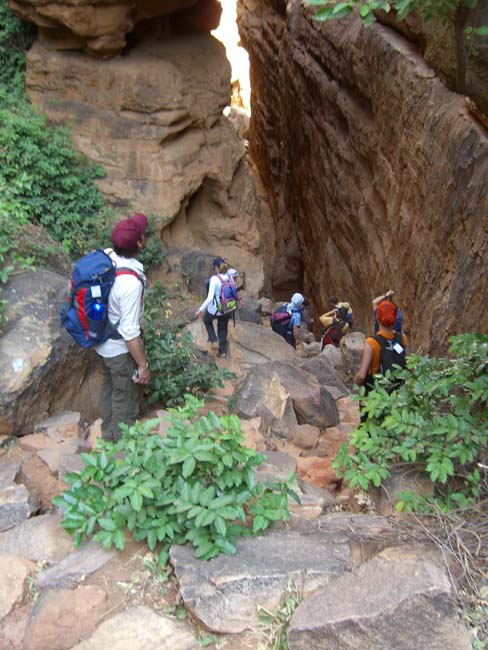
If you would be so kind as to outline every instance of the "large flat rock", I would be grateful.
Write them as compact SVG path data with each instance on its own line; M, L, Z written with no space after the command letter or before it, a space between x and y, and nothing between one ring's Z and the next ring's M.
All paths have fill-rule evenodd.
M81 639L90 637L98 621L106 609L107 596L104 590L97 586L89 585L82 585L73 590L63 589L50 591L44 594L38 599L30 613L24 638L22 650L68 650Z
M75 549L72 540L60 525L60 517L56 515L42 515L27 520L14 528L0 533L0 555L8 554L25 558L35 561L46 561L50 563L59 562Z
M18 557L6 556L0 556L0 621L7 616L14 606L22 600L26 587L26 579L29 574L29 563L18 558Z
M62 587L73 587L103 566L113 558L116 554L115 550L107 551L101 545L93 541L89 541L80 548L75 550L54 566L43 570L38 574L36 585L39 590L52 589L58 589Z
M235 328L231 322L229 326L229 336L231 356L240 362L244 367L248 368L258 364L266 363L272 361L289 361L297 358L297 354L294 348L287 343L283 338L270 329L254 323L240 321L236 321ZM195 342L199 347L206 348L208 344L205 327L201 321L196 321L185 328L191 333Z
M148 608L142 606L128 609L101 623L90 638L72 647L72 650L196 650L202 647L185 625L173 619L159 615Z
M220 633L238 633L258 627L257 604L271 610L276 609L291 577L307 595L343 575L350 560L350 553L347 541L330 539L326 540L318 533L301 534L290 530L268 532L261 537L244 539L238 542L236 556L221 555L207 562L203 562L195 558L190 546L172 546L171 559L180 587L180 593L186 606L198 620L210 630Z
M457 617L456 604L446 572L434 564L414 558L407 554L403 557L397 553L396 558L378 557L365 563L354 573L345 575L318 591L299 606L291 619L288 636L290 650L358 650L411 650L415 648L427 648L431 650L468 650L471 646L467 632Z

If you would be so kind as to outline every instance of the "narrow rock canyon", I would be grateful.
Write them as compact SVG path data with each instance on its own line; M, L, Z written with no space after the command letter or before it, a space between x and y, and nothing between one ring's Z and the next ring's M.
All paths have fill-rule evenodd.
M221 111L230 102L230 70L223 47L208 33L218 24L220 12L216 1L162 3L138 2L96 3L56 2L48 4L15 0L10 5L21 15L39 25L39 39L27 57L27 86L32 99L56 123L69 122L77 148L108 171L100 186L113 206L123 211L133 208L155 214L164 244L223 254L246 273L246 289L255 296L273 287L277 296L301 288L310 299L316 313L324 310L329 295L336 294L352 303L357 327L370 331L372 297L391 287L396 290L414 350L445 352L450 334L488 330L488 132L466 107L465 98L449 89L449 65L428 66L419 44L406 36L387 25L376 24L366 30L356 18L324 24L314 21L312 10L292 0L239 0L239 29L251 63L252 105L249 150L262 196L260 201L243 144ZM478 57L471 73L477 84L483 78L484 60ZM433 64L436 42L426 39L427 61Z

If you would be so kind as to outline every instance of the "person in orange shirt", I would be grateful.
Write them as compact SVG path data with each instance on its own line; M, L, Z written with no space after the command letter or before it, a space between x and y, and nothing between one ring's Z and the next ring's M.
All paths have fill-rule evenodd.
M381 327L375 336L366 338L361 364L354 380L358 386L364 385L367 393L372 388L374 375L383 374L393 365L405 366L405 359L407 350L408 340L404 334L396 332L394 328L397 317L397 305L385 299L377 305L377 319Z

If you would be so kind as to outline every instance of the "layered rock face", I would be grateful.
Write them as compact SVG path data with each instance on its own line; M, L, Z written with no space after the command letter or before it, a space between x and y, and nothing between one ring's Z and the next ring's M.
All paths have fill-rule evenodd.
M406 325L415 346L432 351L445 351L447 336L464 331L486 331L488 324L487 258L488 254L488 138L482 126L465 110L463 98L449 91L409 42L387 26L375 25L365 30L356 18L324 24L313 21L312 12L293 2L240 0L239 23L243 43L250 54L252 91L251 154L258 167L274 219L277 236L275 266L272 275L277 285L301 282L300 265L304 267L303 286L317 310L325 311L327 296L335 294L352 302L358 327L371 328L371 298L392 287L404 311Z
M184 28L207 32L218 27L222 10L218 0L123 0L116 2L109 0L54 0L50 2L43 0L10 0L10 7L24 19L37 25L39 29L39 38L49 49L68 50L83 50L93 55L106 58L120 53L127 44L127 35L133 32L137 25L146 20L154 21L161 17L165 17L165 29Z
M209 34L195 33L166 36L161 24L134 31L132 44L123 55L103 62L81 52L52 50L37 42L27 56L27 87L32 100L56 123L69 122L76 147L90 159L103 165L107 172L99 186L112 204L125 212L135 210L154 215L163 239L168 246L195 247L207 252L224 256L237 268L246 271L246 290L257 294L264 283L259 205L252 177L247 167L245 149L229 120L221 114L230 97L230 68L223 46Z

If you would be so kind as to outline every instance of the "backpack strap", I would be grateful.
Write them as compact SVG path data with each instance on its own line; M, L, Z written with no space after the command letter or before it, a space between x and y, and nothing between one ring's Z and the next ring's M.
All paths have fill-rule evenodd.
M130 267L117 267L115 275L116 275L116 277L123 275L130 275L134 276L140 281L142 285L144 291L145 285L145 283L143 277L138 273L134 270L129 268Z
M124 275L130 275L135 277L141 282L142 286L142 298L144 297L145 287L145 283L143 277L138 273L134 270L128 267L117 267L115 275L116 277ZM109 339L114 340L119 340L123 338L117 330L120 321L113 325L113 331L109 338Z

